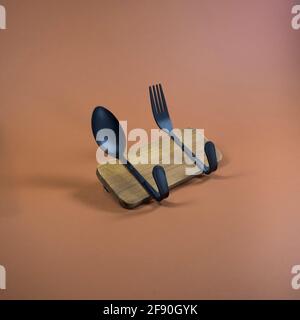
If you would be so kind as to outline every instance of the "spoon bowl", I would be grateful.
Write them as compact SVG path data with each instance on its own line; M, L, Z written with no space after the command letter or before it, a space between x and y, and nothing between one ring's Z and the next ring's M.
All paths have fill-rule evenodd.
M100 106L94 109L92 116L92 129L95 140L102 150L106 152L110 155L118 159L123 158L126 145L126 141L124 132L118 120L114 115L114 114L104 107Z

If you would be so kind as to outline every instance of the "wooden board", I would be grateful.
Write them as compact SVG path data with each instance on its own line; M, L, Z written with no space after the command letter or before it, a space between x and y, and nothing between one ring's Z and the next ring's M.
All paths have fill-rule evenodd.
M144 189L122 164L116 164L107 163L98 166L96 172L97 176L106 190L114 195L123 207L130 209L134 208L144 203L150 202L151 198ZM184 164L174 164L175 156L182 157L183 153L180 147L178 147L170 138L170 164L161 164L162 156L162 144L159 140L153 141L147 145L141 147L141 154L146 152L148 152L149 160L151 154L159 157L159 164L163 166L165 170L170 190L171 189L195 177L195 175L186 175L186 168L191 166ZM152 170L155 164L136 164L135 167L156 190L158 189L152 176ZM193 150L195 153L195 146L196 142L195 135L195 131L193 131ZM217 148L217 157L219 162L222 158L222 154ZM204 155L206 165L208 161ZM130 158L131 163L135 158ZM168 152L164 154L168 156ZM198 175L202 173L199 171Z

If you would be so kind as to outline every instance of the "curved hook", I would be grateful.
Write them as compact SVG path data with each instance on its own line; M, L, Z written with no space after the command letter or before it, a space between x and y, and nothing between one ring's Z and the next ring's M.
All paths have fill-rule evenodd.
M147 193L157 201L161 201L169 196L169 189L167 180L164 168L161 166L157 165L153 168L152 173L154 179L156 183L158 190L157 192L150 184L128 160L124 165L128 170L136 179L147 192Z
M205 143L205 145L204 149L208 162L209 166L205 168L204 173L208 175L213 172L217 170L218 166L218 162L216 152L216 150L213 142L209 141Z
M158 189L159 191L159 196L157 200L159 201L169 196L169 189L167 180L164 168L162 166L156 165L153 169L152 174L155 181Z

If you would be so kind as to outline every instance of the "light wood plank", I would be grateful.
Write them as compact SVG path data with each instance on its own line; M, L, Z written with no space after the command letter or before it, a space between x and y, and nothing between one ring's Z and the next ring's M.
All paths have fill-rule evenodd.
M123 207L130 209L137 207L143 203L147 203L151 199L145 190L127 170L122 164L104 164L97 167L97 176L105 188L115 196ZM170 149L171 164L159 164L163 166L165 170L170 190L171 189L195 177L192 175L186 175L185 170L187 166L186 164L174 164L174 155L183 156L182 150L172 141L170 141L171 148ZM147 180L155 189L157 189L155 182L152 176L152 170L155 164L136 164L135 167ZM161 162L162 148L162 144L158 141L154 141L142 147L140 152L148 152L149 160L151 152L152 153L159 156ZM195 135L195 131L193 131L193 146L192 150L195 151L195 146L196 142ZM219 162L222 158L222 154L217 148L217 157ZM205 158L205 163L208 164L206 157ZM134 161L134 158L129 160Z

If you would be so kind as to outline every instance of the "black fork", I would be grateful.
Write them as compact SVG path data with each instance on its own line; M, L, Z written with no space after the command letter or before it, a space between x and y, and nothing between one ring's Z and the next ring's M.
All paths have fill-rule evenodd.
M173 127L171 119L169 115L168 108L164 94L161 84L157 85L157 84L149 87L150 100L153 114L155 120L159 128L166 132L174 141L187 155L197 166L200 170L206 174L210 174L212 172L217 170L218 164L215 147L213 142L209 141L205 143L204 149L208 162L209 166L205 165L202 161L200 161L192 151L184 145L180 139L173 133Z

